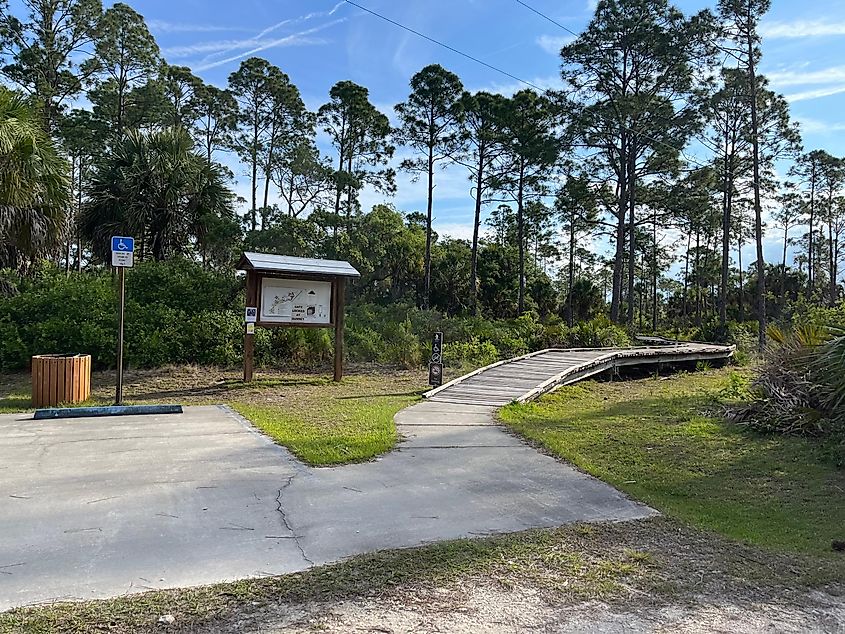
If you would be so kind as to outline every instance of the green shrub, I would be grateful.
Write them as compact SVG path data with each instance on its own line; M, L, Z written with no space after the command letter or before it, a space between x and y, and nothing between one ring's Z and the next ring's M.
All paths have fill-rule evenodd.
M423 360L423 350L418 337L413 333L410 319L401 322L387 325L384 337L386 344L386 350L380 361L391 364L399 365L406 368L419 367Z
M347 328L345 334L346 352L349 359L353 361L375 361L385 355L386 351L386 345L382 337L377 332L370 328L358 326L354 326L350 324Z
M769 328L769 336L772 343L758 377L753 384L754 399L749 405L737 408L731 414L735 421L761 431L821 437L845 437L845 331L804 324L787 331L775 327Z
M204 270L199 264L179 259L166 262L146 262L127 272L126 335L125 358L129 367L150 367L188 363L225 365L240 364L243 353L243 281L232 275ZM443 332L445 362L450 365L481 365L547 347L598 347L628 344L626 332L603 318L566 327L557 316L542 321L533 311L514 319L493 320L474 315L447 317L439 312L400 303L385 305L357 302L348 307L345 347L349 360L370 361L416 368L427 361L432 333ZM0 296L0 371L24 370L31 354L91 353L96 368L114 368L116 356L117 322L116 277L108 270L67 275L53 266L45 266L32 277L13 281L6 296ZM319 366L327 364L333 356L332 332L328 329L258 329L254 338L256 367Z
M27 362L27 349L20 335L17 325L13 323L7 318L2 318L0 321L0 371L6 372L18 369L25 366Z
M476 336L468 341L460 342L445 342L443 352L443 362L448 366L458 366L466 364L479 367L485 366L493 363L499 360L499 353L495 346L489 341L480 341Z

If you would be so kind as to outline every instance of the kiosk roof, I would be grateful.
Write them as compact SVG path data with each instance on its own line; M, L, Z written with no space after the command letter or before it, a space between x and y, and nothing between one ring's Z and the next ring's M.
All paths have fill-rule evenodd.
M260 272L296 274L303 274L355 278L360 277L360 273L348 262L344 261L306 258L250 252L244 252L237 267L240 270L252 270Z

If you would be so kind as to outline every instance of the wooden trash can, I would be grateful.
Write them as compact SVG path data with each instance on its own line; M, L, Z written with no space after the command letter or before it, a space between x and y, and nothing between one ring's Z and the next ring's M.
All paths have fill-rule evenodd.
M65 404L80 403L86 401L90 397L91 387L91 355L75 354L77 355L38 355L32 357L32 402L34 407L49 407Z

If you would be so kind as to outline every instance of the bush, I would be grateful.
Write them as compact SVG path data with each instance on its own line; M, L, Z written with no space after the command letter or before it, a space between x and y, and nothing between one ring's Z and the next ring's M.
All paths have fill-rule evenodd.
M600 347L629 344L625 331L601 317L569 328L556 316L543 321L532 311L514 319L493 320L478 316L446 316L439 312L399 303L385 306L358 302L348 307L345 347L349 360L377 362L415 368L427 361L432 334L444 332L444 362L451 366L479 366L547 347ZM243 353L243 282L233 276L207 271L194 262L179 260L141 263L127 274L126 335L125 357L128 367L150 367L190 363L230 366L241 362ZM116 360L117 314L116 277L109 271L66 274L48 265L31 278L16 280L8 296L0 298L0 371L24 370L31 355L54 353L91 353L96 368L113 368ZM330 329L257 329L255 336L255 366L325 366L334 355Z
M748 405L731 411L731 418L735 421L761 431L821 437L845 437L845 331L827 329L806 324L785 332L775 327L770 328L769 335L773 343L752 389L755 399Z
M463 342L444 343L443 358L444 363L448 366L457 366L465 364L469 364L473 366L481 367L489 365L499 360L499 353L495 346L489 341L480 341L476 336L470 340Z

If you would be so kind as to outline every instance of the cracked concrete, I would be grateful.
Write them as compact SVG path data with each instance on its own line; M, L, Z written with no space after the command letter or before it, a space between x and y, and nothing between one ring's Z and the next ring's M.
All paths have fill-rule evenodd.
M248 577L285 574L376 549L410 547L440 540L559 525L569 522L634 519L655 513L608 486L529 447L496 424L490 407L427 401L400 412L395 419L403 440L394 451L372 462L328 469L309 469L226 407L189 407L180 415L37 421L26 415L0 416L0 609L53 600L101 598L152 589L192 586Z

